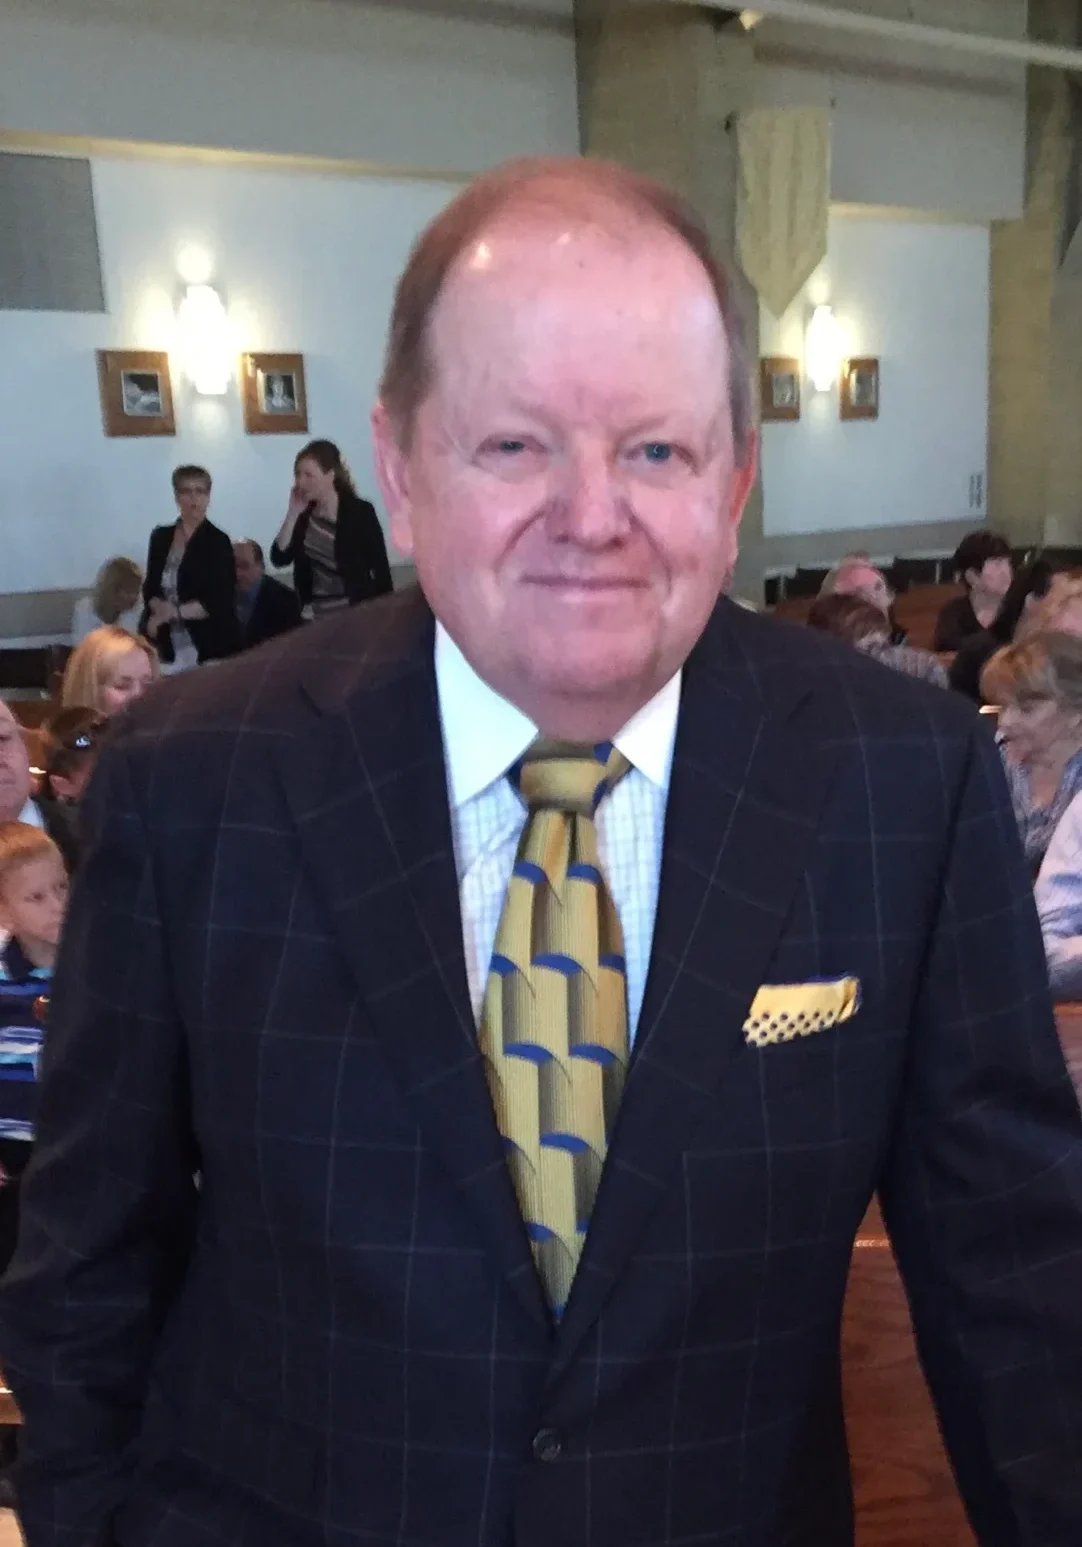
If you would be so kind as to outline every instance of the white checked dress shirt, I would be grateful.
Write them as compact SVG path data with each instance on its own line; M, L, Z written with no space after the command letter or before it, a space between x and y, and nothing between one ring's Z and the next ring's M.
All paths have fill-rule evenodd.
M437 625L435 662L469 985L475 1016L479 1019L497 927L527 810L505 775L523 754L539 732L531 721L480 679L445 630ZM629 1029L634 1039L645 988L655 923L666 807L680 698L679 673L612 740L633 766L599 808L597 826L600 861L622 924L627 970Z

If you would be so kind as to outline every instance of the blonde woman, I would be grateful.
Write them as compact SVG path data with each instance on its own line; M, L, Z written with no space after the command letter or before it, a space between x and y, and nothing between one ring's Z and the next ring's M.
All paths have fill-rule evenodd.
M1031 633L998 653L986 664L981 677L981 695L999 709L999 739L1026 858L1035 871L1040 866L1054 831L1070 803L1082 789L1082 637L1062 632Z
M143 573L136 561L124 556L116 556L106 561L99 570L91 596L80 598L75 607L72 624L72 642L76 647L95 629L105 624L114 625L133 633L137 633L142 610Z
M159 674L157 656L146 640L115 626L104 626L91 632L72 654L64 675L61 696L63 708L83 707L91 709L104 716L111 716L142 695Z

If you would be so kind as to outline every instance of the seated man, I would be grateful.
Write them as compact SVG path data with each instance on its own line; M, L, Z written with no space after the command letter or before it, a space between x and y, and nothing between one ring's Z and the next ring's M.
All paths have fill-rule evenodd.
M1035 891L1053 994L1058 1001L1082 998L1082 796L1081 792L1073 800L1055 828L1037 879Z
M242 649L250 649L297 627L301 621L301 607L295 592L279 581L266 575L263 550L256 540L246 539L234 544L237 580L237 613L242 631Z
M849 596L858 598L877 610L887 619L889 626L888 643L900 646L906 643L906 633L897 624L892 612L894 593L886 575L866 554L851 553L844 556L827 574L820 590L820 599L835 596Z
M851 554L844 557L825 577L820 592L821 597L836 595L857 596L888 617L893 598L890 586L883 572L866 557Z
M19 725L8 705L0 700L0 823L19 821L38 827L43 827L43 819L33 798L30 765L26 744Z

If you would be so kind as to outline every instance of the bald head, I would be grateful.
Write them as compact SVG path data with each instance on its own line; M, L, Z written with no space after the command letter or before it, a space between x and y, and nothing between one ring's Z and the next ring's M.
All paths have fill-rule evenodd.
M532 242L535 256L543 256L548 245L593 232L629 249L647 234L660 232L686 249L692 262L705 274L726 340L729 407L735 455L742 465L754 449L754 417L748 358L729 280L713 251L707 232L690 206L663 185L615 164L579 158L535 158L510 163L476 179L424 232L412 253L395 295L380 401L401 443L408 448L418 409L431 389L434 365L430 339L432 320L451 275L462 267L484 263L490 234L514 231Z
M0 822L15 821L19 819L30 796L31 780L28 754L20 728L7 704L0 701Z
M881 570L867 560L854 557L843 561L837 568L830 573L824 582L821 594L826 595L858 597L874 607L885 616L889 613L892 600L890 586Z

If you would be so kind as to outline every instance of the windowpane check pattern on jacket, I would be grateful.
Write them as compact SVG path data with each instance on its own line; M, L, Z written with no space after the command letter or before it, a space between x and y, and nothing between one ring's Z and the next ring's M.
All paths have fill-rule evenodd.
M529 810L501 915L484 1000L480 1038L497 1120L538 1269L553 1313L559 1319L567 1302L584 1241L626 1075L629 1052L626 964L620 920L600 868L594 815L604 796L631 768L627 760L609 744L589 747L538 739L510 775Z

